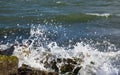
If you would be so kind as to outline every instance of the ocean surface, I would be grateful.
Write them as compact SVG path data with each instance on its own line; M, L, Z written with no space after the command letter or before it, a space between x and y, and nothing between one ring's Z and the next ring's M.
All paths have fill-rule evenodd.
M60 51L67 51L68 55L72 53L73 53L73 56L77 56L77 53L81 52L85 53L87 52L91 54L91 59L95 59L96 63L98 62L99 66L97 66L96 75L120 75L120 44L120 0L0 0L0 44L13 44L17 42L18 43L19 41L19 44L29 43L33 42L31 47L35 50L39 50L43 51L46 49L50 49L53 53L54 54L59 53L63 58L65 54L60 53ZM91 75L93 74L85 73L86 74L81 73L84 75ZM54 43L51 48L51 43L53 44ZM34 67L33 65L29 63L29 65L31 65ZM98 70L99 67L102 70ZM35 55L34 53L33 51L33 55ZM31 58L33 58L32 55Z

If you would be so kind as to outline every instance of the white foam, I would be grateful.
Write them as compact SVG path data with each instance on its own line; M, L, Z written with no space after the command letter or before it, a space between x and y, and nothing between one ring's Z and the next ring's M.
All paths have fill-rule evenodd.
M60 1L55 2L58 4L63 3Z
M16 47L15 52L14 50L14 55L18 57L20 61L19 65L20 67L22 63L24 63L32 67L44 70L49 70L45 68L43 63L40 63L40 61L45 61L46 59L46 55L50 55L51 57L51 59L58 58L72 58L74 57L83 59L85 61L82 64L78 65L76 66L78 66L82 65L82 69L78 72L82 75L94 75L92 74L99 75L118 75L118 69L117 67L113 67L112 62L112 61L116 61L114 59L118 57L120 57L120 53L119 51L117 52L101 52L87 44L86 45L82 45L85 43L77 43L74 47L74 49L65 50L65 48L63 47L59 47L56 42L52 42L48 44L45 45L47 46L39 45L40 44L43 42L40 42L41 38L46 38L42 36L44 32L42 29L42 33L40 29L37 30L39 31L35 31L34 28L32 32L31 30L32 35L31 37L35 36L34 37L32 40L31 38L32 42L31 44L33 44L29 46L29 48L31 52L29 56L25 56L27 55L23 53L21 57L20 52L21 54L20 50L23 48L19 47ZM96 64L94 65L90 64L90 62L94 62ZM34 46L35 42L37 42L37 47L35 44ZM47 50L48 49L50 50Z
M108 17L112 14L108 13L101 13L103 14L97 13L85 13L88 15L92 15L105 17Z
M51 52L50 53L55 56L61 58L73 58L71 57L82 58L84 61L84 63L82 63L83 68L82 69L79 73L83 75L89 75L95 73L97 75L117 75L117 68L112 67L111 62L110 62L112 58L116 58L116 55L117 57L120 53L120 52L105 52L107 53L96 51L98 50L91 50L93 49L88 46L84 46L80 43L78 43L76 47L75 45L75 48L68 51L67 51L63 48L56 46L58 45L51 47L50 45L51 45L50 43L49 48L51 49ZM20 66L23 63L31 66L32 67L39 69L45 70L45 69L44 65L39 62L36 61L44 60L45 58L43 54L42 55L43 50L45 52L44 50L39 49L37 49L41 51L38 54L37 51L33 50L29 56L27 57L28 56L23 56L23 59L22 59L18 56L18 52L16 55L17 56L20 58ZM95 63L95 65L91 65L90 63L91 61ZM83 55L83 57L81 57L81 52ZM34 59L39 58L39 60L36 60Z
M12 46L11 44L0 44L0 51L2 51L6 50Z
M6 50L8 47L7 45L2 45L4 44L0 45L0 51Z

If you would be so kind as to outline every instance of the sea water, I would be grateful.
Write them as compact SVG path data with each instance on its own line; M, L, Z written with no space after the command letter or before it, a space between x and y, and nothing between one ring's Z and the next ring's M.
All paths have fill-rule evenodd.
M88 1L82 0L59 0L61 1L55 0L3 0L0 3L0 49L2 50L6 49L12 45L17 43L19 45L15 47L13 54L19 58L20 62L19 61L19 66L24 63L32 67L40 69L50 71L43 66L45 65L39 62L44 59L45 59L44 54L46 52L51 54L55 56L55 58L74 58L74 57L83 59L84 61L81 65L77 65L83 67L79 72L79 74L84 75L120 75L120 58L119 60L120 54L120 43L119 45L120 41L119 39L120 35L120 25L119 27L120 21L120 9L119 11L120 5L119 6L120 1L118 0L86 0ZM22 58L20 55L22 49L21 45L27 45L31 52L29 56L22 55ZM91 65L90 63L92 60L95 64L96 65ZM35 59L39 58L39 60Z

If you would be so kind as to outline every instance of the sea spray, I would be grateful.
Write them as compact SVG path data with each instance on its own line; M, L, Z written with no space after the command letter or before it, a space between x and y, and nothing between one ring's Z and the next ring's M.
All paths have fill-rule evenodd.
M120 75L120 42L119 38L120 32L120 1L118 0L94 0L87 2L89 1L83 0L63 0L59 1L55 0L1 0L0 3L0 52L4 53L4 51L9 50L14 46L15 48L13 55L17 56L20 60L19 65L20 67L23 63L37 69L42 69L48 71L54 71L58 73L63 75L68 74L74 75L73 73L80 75ZM62 27L59 27L60 22Z
M92 47L88 44L84 44L84 42L77 42L74 46L74 48L70 49L65 49L67 48L58 46L56 42L51 41L47 40L49 38L46 38L46 33L47 29L43 27L43 28L38 26L36 29L36 27L31 28L31 36L27 39L22 42L23 45L26 45L27 43L27 49L31 50L29 55L25 55L27 54L23 52L23 47L18 44L19 45L15 47L15 50L13 55L17 56L19 59L20 61L19 64L20 67L23 63L35 68L48 71L55 71L47 65L47 68L46 66L46 60L49 65L52 62L50 61L55 61L59 58L63 60L63 59L67 59L69 58L74 60L75 59L80 59L78 60L77 60L75 65L73 66L77 67L81 66L83 67L79 70L78 75L80 74L85 75L119 75L119 64L115 63L119 61L120 61L120 60L116 58L120 57L120 53L119 51L115 52L113 51L109 52L102 52L100 51L96 48ZM56 64L60 71L62 65L65 63L63 62ZM29 43L30 39L32 41ZM62 73L60 72L59 72L60 74Z

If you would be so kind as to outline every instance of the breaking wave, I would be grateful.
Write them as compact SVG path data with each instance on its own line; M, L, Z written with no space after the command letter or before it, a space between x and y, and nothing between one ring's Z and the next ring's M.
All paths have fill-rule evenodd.
M100 14L98 13L85 13L89 15L94 15L98 16L107 17L111 16L111 14L107 13Z
M30 50L30 54L28 56L24 53L22 51L23 47L19 45L15 47L14 55L18 57L20 62L19 61L19 65L20 67L23 63L35 68L50 71L54 71L50 69L45 67L45 64L43 62L47 61L46 60L50 61L57 60L57 58L70 58L72 59L77 58L82 60L81 64L78 63L74 66L82 66L82 67L78 74L83 75L119 75L119 68L120 68L119 64L120 58L119 60L120 55L120 51L115 52L113 51L101 52L97 50L99 49L90 46L90 44L86 44L83 42L78 42L74 45L72 46L75 48L71 48L65 49L67 48L58 46L56 42L54 41L50 41L48 37L47 39L46 32L48 32L47 34L51 33L46 30L48 29L43 26L39 25L37 26L32 26L31 29L30 33L31 35L28 39L24 39L22 42L22 44L27 46L28 47L24 49L28 49ZM63 63L58 63L57 65L60 69L60 65ZM108 48L111 49L111 47ZM92 63L94 64L91 64Z
M28 23L36 23L41 24L39 23L44 23L45 21L48 22L55 23L53 22L58 23L59 21L59 23L63 22L61 23L84 23L93 21L102 19L106 18L110 18L108 17L113 16L107 13L103 14L93 13L85 13L87 14L81 13L77 13L79 14L65 14L67 15L61 14L62 15L58 14L60 15L54 15L50 16L48 15L44 17L42 16L33 15L29 16L24 16L20 17L15 15L16 16L0 16L0 18L1 22L6 24L7 23L11 24L11 22L15 21L16 23L21 24L21 21L23 24Z

